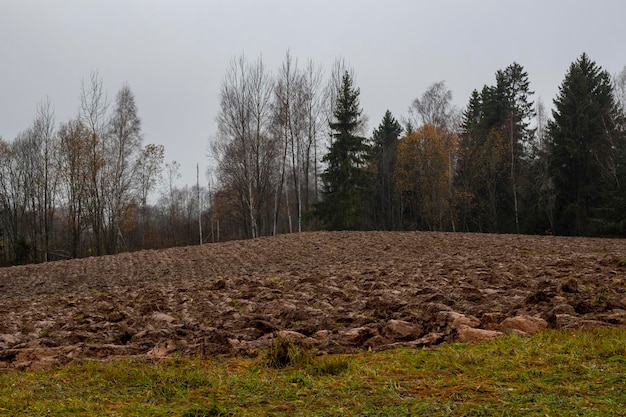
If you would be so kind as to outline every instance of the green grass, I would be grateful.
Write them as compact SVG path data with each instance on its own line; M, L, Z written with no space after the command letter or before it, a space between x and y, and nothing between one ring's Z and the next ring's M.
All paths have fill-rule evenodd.
M367 416L626 416L626 329L598 329L572 332L548 331L527 339L514 336L503 337L493 342L469 345L454 344L421 350L401 349L379 353L367 352L355 355L321 356L273 367L267 365L271 352L254 359L235 358L197 359L178 358L154 364L129 360L106 363L92 362L61 367L44 371L0 373L0 416Z

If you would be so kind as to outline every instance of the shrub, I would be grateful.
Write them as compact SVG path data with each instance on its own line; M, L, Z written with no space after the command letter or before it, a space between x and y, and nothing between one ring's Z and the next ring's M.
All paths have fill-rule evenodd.
M23 265L31 262L31 255L32 247L25 237L19 237L15 243L14 251L15 253L15 259L14 263L17 265Z

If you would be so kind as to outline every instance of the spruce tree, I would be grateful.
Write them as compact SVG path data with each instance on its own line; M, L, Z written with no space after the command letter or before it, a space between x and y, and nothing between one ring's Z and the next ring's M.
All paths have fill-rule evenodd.
M389 110L387 110L379 126L373 133L373 141L370 153L370 163L375 179L375 189L372 202L373 210L373 223L376 228L386 230L391 230L395 228L396 218L395 213L394 194L395 196L393 175L396 159L396 152L397 142L402 132L402 128L398 121L394 118Z
M605 179L610 176L610 167L619 156L613 152L621 147L615 145L620 138L620 132L615 123L619 118L619 112L615 103L610 75L589 58L585 53L578 60L572 63L559 89L559 93L554 102L553 119L548 126L549 138L548 147L549 169L553 182L556 200L554 231L559 234L576 235L596 234L603 229L602 221L607 219L606 207L610 199L606 193L607 189Z
M529 126L534 114L533 104L529 97L534 93L529 88L528 75L520 64L514 62L505 69L496 72L496 85L492 86L485 85L481 91L473 90L468 106L463 114L460 150L455 177L458 186L459 204L458 208L461 218L461 225L464 230L475 231L506 232L521 232L520 222L525 210L525 198L530 187L525 175L527 171L526 150L534 132ZM506 148L502 148L502 139L505 139ZM502 153L505 149L508 157L504 158ZM494 164L498 164L497 169L490 169ZM497 149L490 149L493 145L497 143Z
M322 199L315 207L315 214L320 220L323 227L329 230L351 230L365 228L366 206L369 180L365 166L367 153L369 148L366 139L357 134L362 124L361 115L362 111L359 106L359 98L360 90L354 87L352 79L347 70L343 76L333 113L333 119L329 124L333 140L328 153L321 159L326 165L325 171L321 174L322 184Z
M516 233L520 233L520 219L525 207L524 201L532 185L526 179L525 174L528 170L526 151L534 135L534 129L530 129L530 121L535 117L534 104L529 98L534 94L529 88L530 84L527 73L520 64L515 62L503 71L498 71L496 75L497 83L497 88L501 93L505 109L504 114L505 118L502 125L502 129L508 140L509 147L510 187L513 203L513 215Z

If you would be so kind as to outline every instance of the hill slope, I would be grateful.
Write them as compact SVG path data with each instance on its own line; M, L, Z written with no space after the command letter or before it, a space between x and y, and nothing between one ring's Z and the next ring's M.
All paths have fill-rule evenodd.
M366 347L380 349L400 343L419 346L464 338L462 329L473 328L477 337L493 335L487 331L522 331L526 328L502 325L505 318L533 316L537 323L557 328L605 325L626 326L626 240L472 234L376 232L319 232L100 257L0 269L0 367L34 367L84 358L135 355L157 358L171 354L205 354L252 352L267 345L276 331L327 352L346 351Z

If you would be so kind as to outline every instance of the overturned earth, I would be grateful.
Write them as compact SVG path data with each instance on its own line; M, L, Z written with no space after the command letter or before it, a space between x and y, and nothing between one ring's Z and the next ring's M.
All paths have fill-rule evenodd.
M0 269L0 369L31 369L82 360L131 356L153 361L173 355L255 354L269 346L274 338L283 337L308 346L320 354L406 346L429 346L457 340L466 341L488 339L505 333L532 334L545 328L563 329L602 326L626 327L626 240L535 236L416 232L316 232L90 258Z

